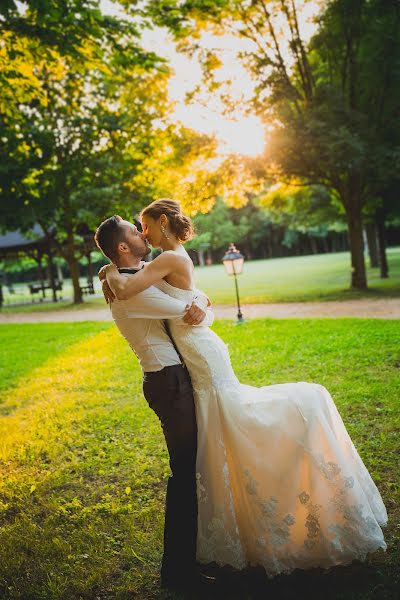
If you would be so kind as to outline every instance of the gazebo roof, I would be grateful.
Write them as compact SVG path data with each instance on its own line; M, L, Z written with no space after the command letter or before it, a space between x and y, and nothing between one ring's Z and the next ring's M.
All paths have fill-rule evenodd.
M27 254L37 251L43 251L48 244L48 240L43 230L39 224L35 224L28 234L23 233L19 230L6 232L6 233L0 236L0 258L16 258L20 255Z
M7 232L3 235L0 235L0 250L13 250L22 249L27 246L36 245L46 241L46 237L42 229L39 224L36 224L30 232L28 237L19 230Z

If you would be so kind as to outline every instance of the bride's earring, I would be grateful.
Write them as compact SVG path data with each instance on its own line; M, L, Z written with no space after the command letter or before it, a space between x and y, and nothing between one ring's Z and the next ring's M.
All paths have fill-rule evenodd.
M164 225L161 225L161 231L164 237L168 239L169 239L169 237L166 233L166 229Z

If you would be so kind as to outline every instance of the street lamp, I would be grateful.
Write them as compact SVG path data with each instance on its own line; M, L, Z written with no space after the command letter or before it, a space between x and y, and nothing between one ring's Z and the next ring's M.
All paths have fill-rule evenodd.
M227 251L222 259L222 261L225 267L227 274L234 276L236 293L238 311L237 315L238 323L240 323L244 320L241 312L237 279L237 275L241 274L242 272L244 260L244 256L238 251L233 243L231 243Z

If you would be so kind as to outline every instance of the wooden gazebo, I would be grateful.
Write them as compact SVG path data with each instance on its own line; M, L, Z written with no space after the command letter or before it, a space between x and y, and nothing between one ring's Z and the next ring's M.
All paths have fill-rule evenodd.
M52 289L53 301L57 303L57 296L56 292L61 289L61 283L56 280L54 276L54 270L52 241L51 237L47 236L38 224L33 227L29 234L23 234L20 230L8 232L0 236L0 260L11 259L17 259L27 255L36 261L38 268L38 274L39 282L35 289L31 289L31 292L41 292L44 299L46 289ZM44 257L47 257L47 266L48 278L44 278L43 261ZM0 283L0 307L3 303L3 296L1 282Z

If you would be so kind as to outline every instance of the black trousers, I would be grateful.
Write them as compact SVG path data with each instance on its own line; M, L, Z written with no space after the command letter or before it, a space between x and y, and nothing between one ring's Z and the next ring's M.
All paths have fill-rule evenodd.
M196 471L197 436L197 428L192 386L189 374L186 368L181 365L173 365L156 372L144 373L143 388L144 395L149 405L159 417L168 449L172 474L168 481L166 503L164 533L164 551L160 576L165 583L184 576L190 577L194 571L196 554L197 520Z

